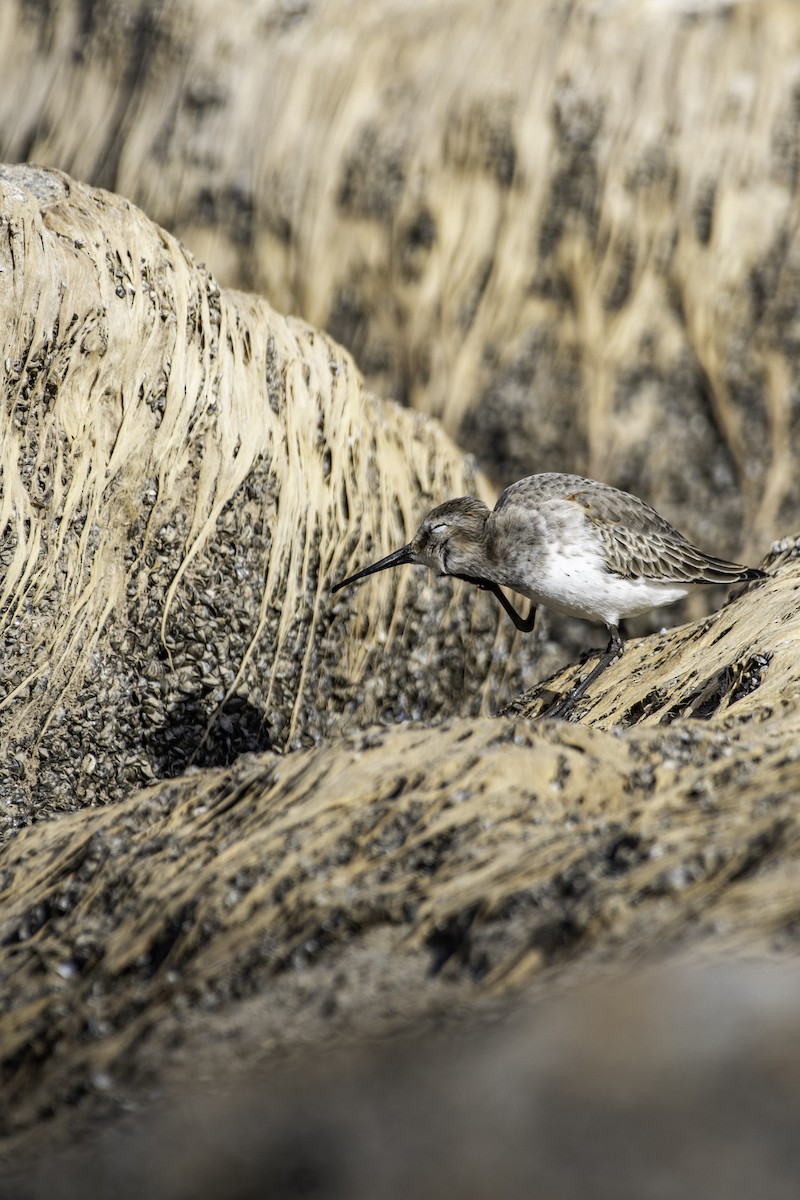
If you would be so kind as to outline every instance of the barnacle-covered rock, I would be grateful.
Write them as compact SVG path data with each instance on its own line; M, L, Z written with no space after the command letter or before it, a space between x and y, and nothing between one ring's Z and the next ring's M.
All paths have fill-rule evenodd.
M474 712L509 691L521 661L512 654L512 631L492 602L466 587L430 582L423 570L333 599L328 588L361 554L403 542L423 511L443 497L486 487L433 420L369 399L351 359L330 338L244 294L224 292L182 246L126 201L36 167L0 169L0 327L4 352L4 385L0 403L0 564L0 736L6 824L16 825L54 810L118 798L136 787L194 764L229 762L241 751L305 744L352 723Z

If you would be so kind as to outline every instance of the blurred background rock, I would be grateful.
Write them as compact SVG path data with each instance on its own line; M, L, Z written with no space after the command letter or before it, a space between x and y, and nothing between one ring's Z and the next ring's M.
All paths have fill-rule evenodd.
M800 10L784 0L579 0L575 3L381 0L223 0L7 0L0 18L0 158L53 165L131 198L206 261L221 283L262 291L279 311L298 313L349 347L374 391L435 414L499 485L536 470L577 470L641 493L694 539L722 554L754 556L777 531L797 520L800 497L791 448L797 430L800 269L796 192L800 165Z

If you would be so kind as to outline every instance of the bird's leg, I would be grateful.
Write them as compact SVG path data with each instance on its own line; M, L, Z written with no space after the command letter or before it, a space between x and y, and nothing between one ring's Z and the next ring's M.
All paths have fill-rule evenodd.
M523 618L515 609L503 592L498 584L490 582L483 587L492 592L520 632L528 633L533 631L536 617L536 607L532 602L527 618Z
M523 618L515 609L497 583L480 578L461 575L455 575L454 577L474 585L482 589L491 591L496 597L519 631L527 633L533 631L536 613L536 606L532 604L527 618Z
M625 646L617 626L609 626L610 638L607 648L596 665L582 682L577 685L564 697L542 715L546 717L564 718L570 715L576 702L582 698L591 684L617 659L622 655Z

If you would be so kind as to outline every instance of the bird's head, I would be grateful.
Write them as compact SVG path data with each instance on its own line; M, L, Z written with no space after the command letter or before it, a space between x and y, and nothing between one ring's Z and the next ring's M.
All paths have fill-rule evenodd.
M375 563L344 579L332 588L334 592L347 585L369 575L388 568L410 563L422 564L443 574L465 576L480 574L480 556L489 510L482 501L470 496L448 501L434 508L424 519L410 543Z

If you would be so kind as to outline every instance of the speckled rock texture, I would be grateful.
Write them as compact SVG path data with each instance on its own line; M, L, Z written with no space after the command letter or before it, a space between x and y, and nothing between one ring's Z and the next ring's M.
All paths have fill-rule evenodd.
M500 485L537 470L575 470L639 493L701 545L729 557L751 557L800 520L800 485L792 454L798 437L800 248L796 190L800 168L800 8L786 0L516 0L493 5L481 0L324 0L47 0L6 0L0 19L0 157L40 161L130 197L204 259L222 283L262 291L279 311L298 313L349 347L372 390L436 415Z

